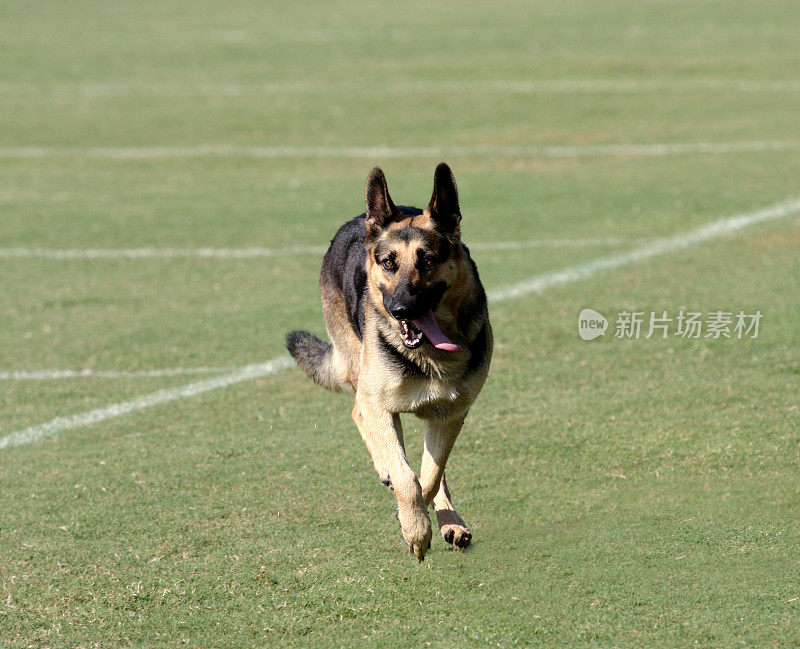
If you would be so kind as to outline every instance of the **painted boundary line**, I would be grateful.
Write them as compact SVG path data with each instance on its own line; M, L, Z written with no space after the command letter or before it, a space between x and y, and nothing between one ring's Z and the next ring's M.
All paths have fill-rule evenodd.
M32 443L62 431L89 425L137 411L181 399L193 397L207 392L273 374L293 364L292 358L280 357L264 363L249 365L230 373L177 387L158 391L127 401L110 405L74 415L56 418L46 423L30 427L10 434L0 439L0 450L9 447Z
M185 146L121 147L51 147L47 146L0 147L0 159L43 159L48 158L69 159L136 160L198 158L261 158L270 159L299 158L326 159L403 159L451 157L462 158L476 157L497 158L569 158L630 156L635 157L652 157L693 154L719 154L778 151L800 151L800 140L765 140L757 141L700 142L590 145L563 146L555 145L526 145L518 146L484 145L441 147L398 147L386 146L370 147L348 146L246 146L213 144Z
M61 249L39 248L0 248L0 258L36 258L62 260L81 259L144 259L199 258L241 259L264 258L304 255L323 255L328 247L323 245L316 246L310 245L281 248L253 247L241 248L156 248L149 247L124 249ZM586 238L569 238L487 242L477 242L469 245L470 251L509 251L542 248L565 248L595 246L611 246L636 241L622 237L588 237Z
M489 301L498 302L533 293L539 293L548 288L589 277L606 270L612 270L677 250L725 236L747 227L767 221L785 217L800 211L800 198L794 198L754 212L744 213L723 218L681 234L654 239L640 246L628 251L599 258L589 262L558 271L552 271L514 283L504 288L488 292Z
M624 253L599 258L594 261L562 270L537 275L489 293L490 302L495 303L532 293L538 293L548 288L590 277L602 271L615 269L704 242L725 236L756 224L785 217L800 211L800 198L794 198L756 211L722 218L685 233L657 239ZM294 364L290 358L283 356L264 363L246 366L231 373L174 388L162 390L128 401L69 416L62 417L12 433L0 439L0 450L37 441L62 431L84 426L183 398L188 398L239 383L273 374Z
M326 246L293 246L279 249L262 247L234 248L156 248L150 247L123 249L108 248L78 249L22 248L0 248L0 258L33 258L63 260L80 259L132 259L211 258L244 259L279 257L285 256L325 254Z
M800 79L757 80L743 79L700 78L696 79L532 79L438 80L399 81L391 83L315 81L280 81L245 83L204 82L190 83L148 82L88 82L62 83L0 82L0 92L67 97L103 97L133 95L195 95L215 97L229 97L254 95L308 94L342 93L364 95L395 93L417 93L440 94L498 92L512 94L648 94L663 92L699 92L788 93L800 91Z
M236 367L229 366L225 367L183 367L143 370L96 370L92 369L68 370L47 369L35 370L0 371L0 381L21 380L44 380L82 378L104 378L108 379L125 378L142 378L165 377L198 374L219 374L237 369Z

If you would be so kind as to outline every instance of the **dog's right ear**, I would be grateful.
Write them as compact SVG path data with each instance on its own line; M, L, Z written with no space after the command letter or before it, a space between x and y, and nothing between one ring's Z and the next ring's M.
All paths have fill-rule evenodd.
M374 167L368 177L365 190L366 208L366 226L368 238L375 236L394 219L397 211L389 195L385 177L380 167Z

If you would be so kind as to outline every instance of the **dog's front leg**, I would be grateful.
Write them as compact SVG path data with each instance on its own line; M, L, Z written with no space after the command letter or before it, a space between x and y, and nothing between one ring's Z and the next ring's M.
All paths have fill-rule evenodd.
M373 445L379 447L390 476L398 506L397 516L400 523L403 536L411 552L421 561L430 546L432 534L430 521L419 481L408 463L404 449L402 428L399 415L384 410L366 395L359 391L356 397L356 402Z
M470 543L472 535L469 529L452 504L445 480L444 473L447 460L464 422L465 415L448 420L426 419L426 431L421 473L421 485L426 505L433 501L440 530L445 541L455 547L466 548Z
M425 419L425 426L426 430L421 468L421 484L423 497L427 506L432 502L439 491L447 460L464 423L465 414L446 420L436 419Z
M472 534L469 528L454 507L444 474L443 474L439 490L433 501L437 519L441 534L446 543L461 549L468 547L471 542Z

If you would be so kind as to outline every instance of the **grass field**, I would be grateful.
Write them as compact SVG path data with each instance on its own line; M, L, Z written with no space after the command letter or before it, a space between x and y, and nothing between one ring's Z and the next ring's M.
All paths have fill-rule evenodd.
M800 642L800 85L800 6L797 2L443 2L369 3L148 2L8 2L0 5L0 641L2 647L797 647ZM382 165L397 203L424 204L438 160L448 160L459 182L464 231L489 292L496 343L492 372L448 464L448 483L475 540L467 552L451 552L439 537L422 565L408 555L395 520L393 498L381 485L349 416L350 399L315 388L295 367L277 365L236 382L242 367L284 357L283 334L298 327L324 334L317 286L320 252L341 222L363 210L363 183L371 166ZM589 306L612 318L620 311L763 312L757 339L616 339L612 332L590 343L578 338L577 313ZM504 299L506 287L651 246L655 237L678 238L725 217L754 214L778 204L790 205L778 217L666 251ZM409 455L417 467L422 445L414 419L405 420ZM199 248L228 249L228 256L193 256ZM203 390L190 387L218 377L228 386Z

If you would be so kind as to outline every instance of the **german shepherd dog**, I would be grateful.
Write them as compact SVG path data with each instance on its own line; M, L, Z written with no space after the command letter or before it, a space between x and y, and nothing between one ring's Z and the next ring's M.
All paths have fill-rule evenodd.
M382 169L374 167L366 182L366 212L341 226L323 259L320 280L323 313L331 345L303 330L287 334L287 349L310 378L331 391L349 390L355 392L353 419L367 447L383 484L394 490L398 506L397 515L408 549L422 562L433 536L427 507L433 502L442 537L451 546L464 549L471 543L472 533L454 508L445 478L445 465L468 412L485 382L494 346L485 293L468 249L460 240L460 212L456 183L448 164L440 163L435 170L433 195L426 210L393 205ZM409 465L404 447L400 413L415 413L425 424L424 449L419 480Z

